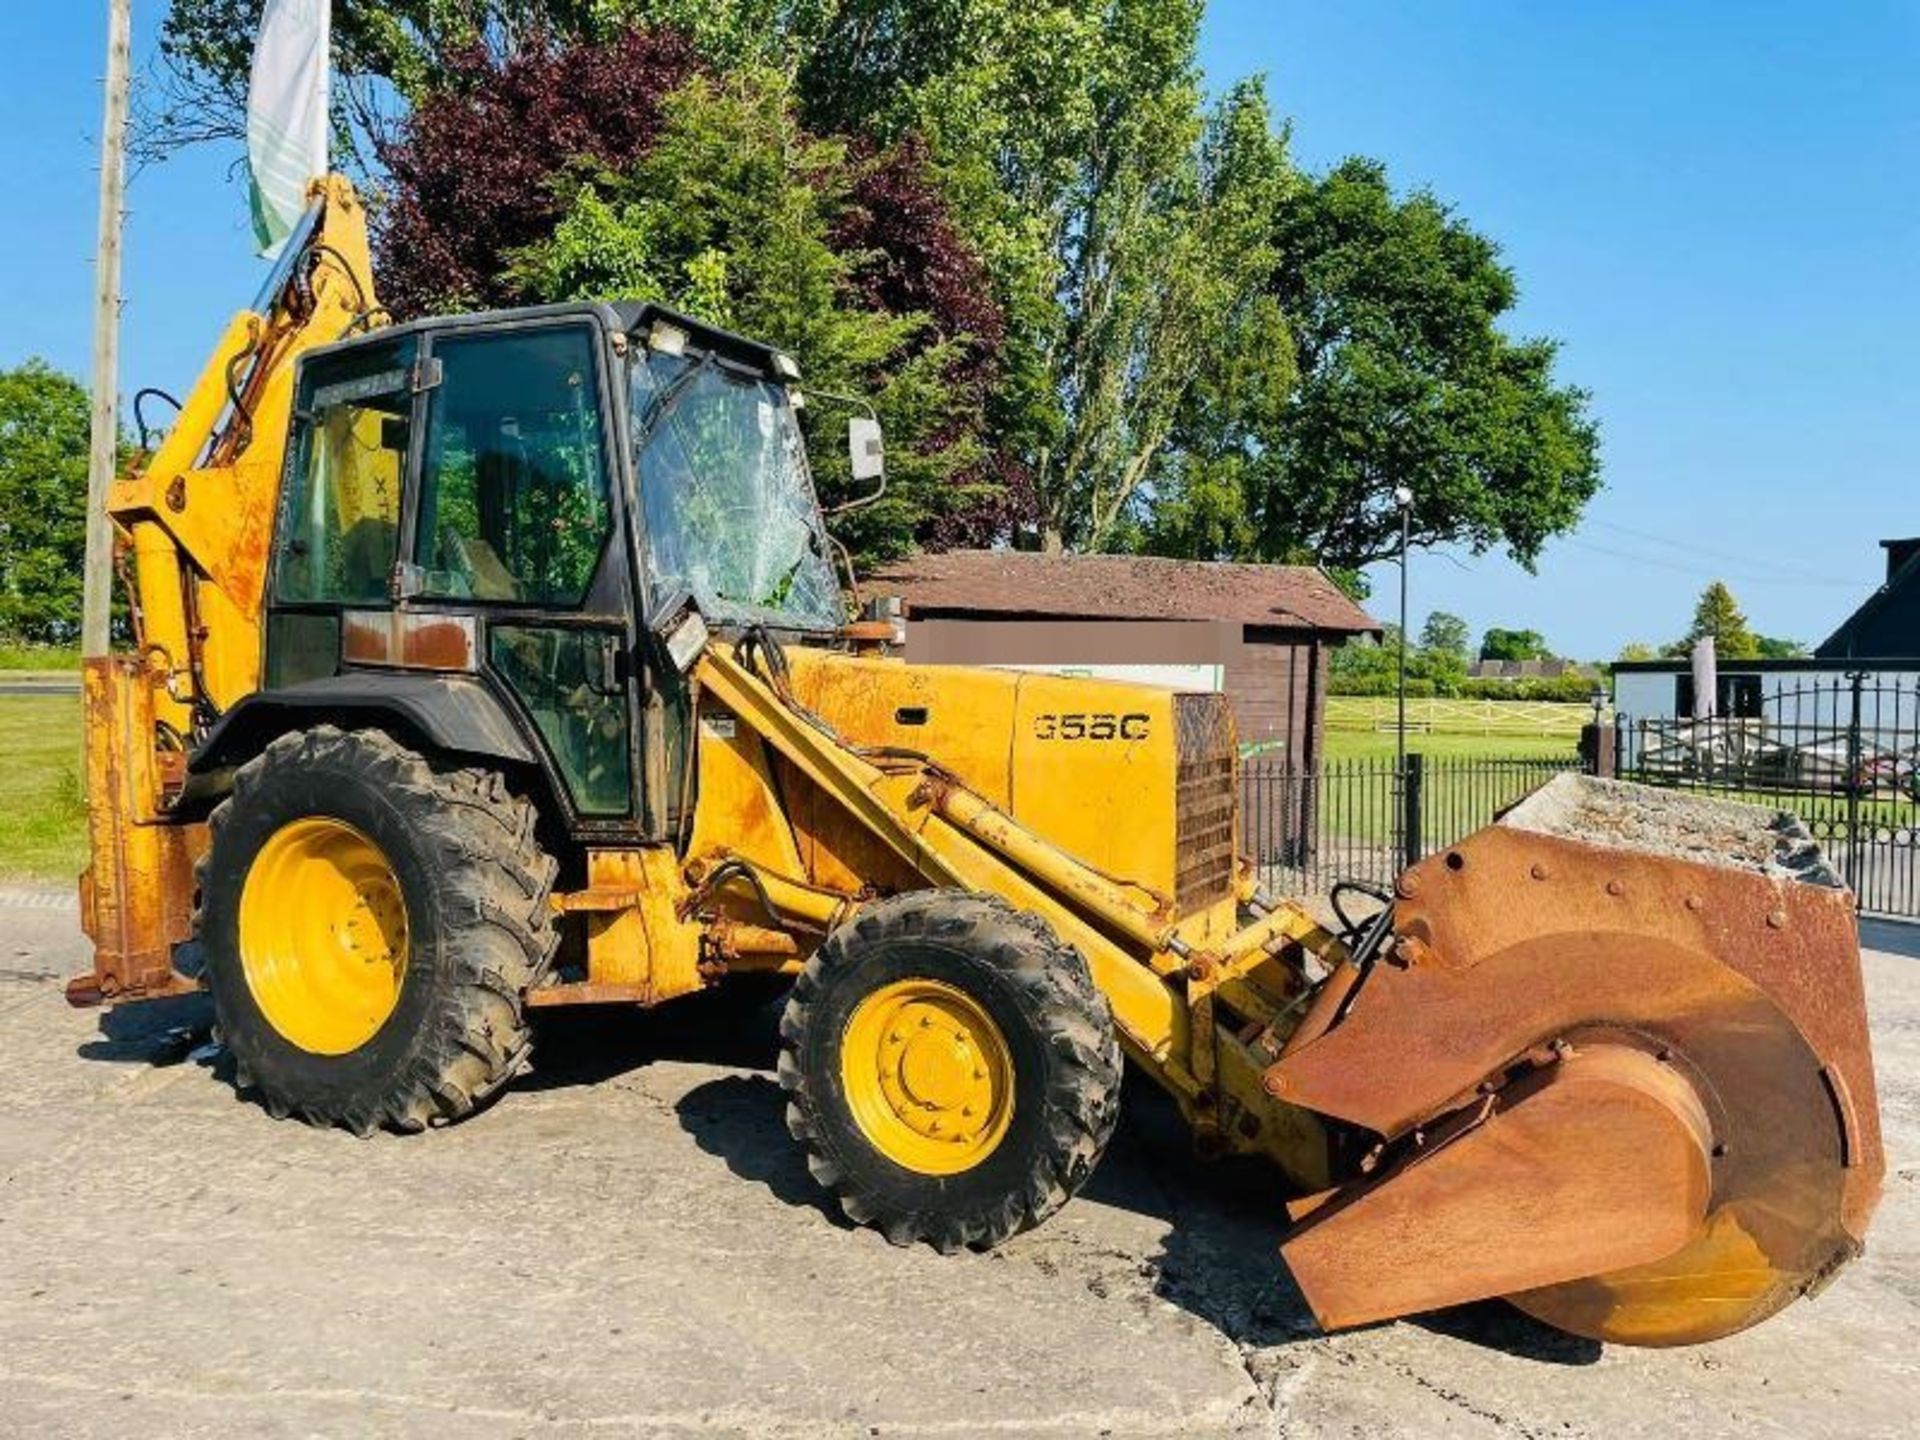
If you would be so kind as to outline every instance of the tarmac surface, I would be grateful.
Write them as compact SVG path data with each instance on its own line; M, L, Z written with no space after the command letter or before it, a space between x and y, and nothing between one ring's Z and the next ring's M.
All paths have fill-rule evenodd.
M469 1124L419 1137L355 1138L276 1121L242 1100L169 1029L205 1020L198 1000L107 1015L67 1008L58 981L86 963L74 913L64 898L0 890L0 1435L811 1436L1856 1436L1909 1434L1920 1405L1920 959L1880 950L1866 960L1890 1175L1868 1253L1817 1298L1727 1342L1671 1352L1602 1347L1556 1334L1492 1303L1331 1337L1318 1334L1278 1262L1279 1198L1264 1173L1195 1163L1172 1111L1143 1085L1130 1086L1121 1132L1088 1189L1052 1221L987 1257L898 1249L841 1221L812 1182L782 1124L771 1014L742 1030L699 1008L549 1021L535 1072ZM1918 951L1910 931L1875 927L1871 941Z

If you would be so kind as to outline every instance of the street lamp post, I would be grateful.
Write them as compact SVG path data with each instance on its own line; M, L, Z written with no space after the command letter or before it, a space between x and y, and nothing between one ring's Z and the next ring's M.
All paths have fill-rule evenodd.
M1397 771L1404 785L1406 770L1406 726L1408 615L1408 580L1407 567L1410 532L1410 517L1414 496L1410 488L1403 485L1395 488L1393 498L1400 515L1399 576L1399 633L1396 692L1397 702L1396 747Z

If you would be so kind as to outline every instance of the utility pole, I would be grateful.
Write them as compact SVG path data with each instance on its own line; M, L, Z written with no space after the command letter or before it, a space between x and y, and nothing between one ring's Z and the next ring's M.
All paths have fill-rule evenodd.
M131 0L109 0L108 45L101 155L92 360L91 448L89 461L81 639L83 657L105 657L109 650L114 538L106 510L107 493L116 473L118 437L118 353L122 230L125 177L125 148L130 82Z

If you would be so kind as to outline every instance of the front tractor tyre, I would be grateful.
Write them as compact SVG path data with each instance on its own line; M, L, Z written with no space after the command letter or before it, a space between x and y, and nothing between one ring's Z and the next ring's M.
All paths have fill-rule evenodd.
M854 1222L873 1225L900 1246L924 1240L940 1250L987 1249L1052 1214L1086 1182L1106 1147L1117 1118L1123 1060L1108 1004L1081 957L1038 918L984 895L929 890L874 903L830 935L798 977L782 1018L779 1079L789 1096L788 1127L806 1149L809 1168Z
M211 816L211 846L201 869L201 937L220 1036L233 1059L238 1087L256 1094L270 1112L367 1134L382 1125L407 1132L463 1118L523 1068L531 1045L521 996L544 975L558 941L548 901L556 864L534 841L535 811L490 770L436 766L380 731L322 727L281 737L235 773L232 795Z

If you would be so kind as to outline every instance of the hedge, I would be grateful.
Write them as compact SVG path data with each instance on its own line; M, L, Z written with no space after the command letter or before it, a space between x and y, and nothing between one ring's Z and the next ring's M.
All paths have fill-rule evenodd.
M1557 677L1533 677L1517 679L1468 678L1438 682L1427 678L1408 677L1406 692L1410 698L1456 698L1504 701L1589 703L1596 681L1590 676L1565 675ZM1388 697L1397 693L1394 675L1341 675L1336 673L1329 677L1328 694L1343 696Z

